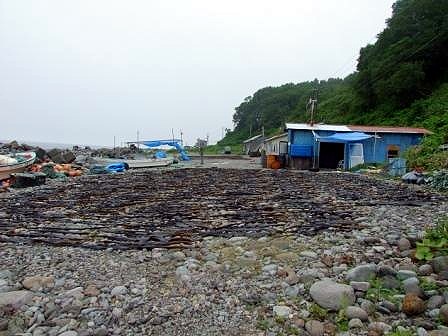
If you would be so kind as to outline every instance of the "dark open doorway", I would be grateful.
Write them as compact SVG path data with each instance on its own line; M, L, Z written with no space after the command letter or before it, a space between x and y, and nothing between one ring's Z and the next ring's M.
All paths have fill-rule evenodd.
M344 143L331 143L321 142L320 145L319 162L319 166L322 168L334 169L338 168L338 165L341 160L344 160L344 151L345 147Z

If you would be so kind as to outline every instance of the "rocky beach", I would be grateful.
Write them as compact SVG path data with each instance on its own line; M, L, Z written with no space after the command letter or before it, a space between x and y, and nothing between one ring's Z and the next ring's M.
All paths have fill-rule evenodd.
M47 185L1 194L0 229L0 335L60 335L65 336L98 335L409 335L448 335L448 257L438 257L426 263L415 259L415 245L425 230L448 213L447 197L419 187L348 173L317 173L244 169L195 168L129 172L103 176L84 176L64 182L52 181Z

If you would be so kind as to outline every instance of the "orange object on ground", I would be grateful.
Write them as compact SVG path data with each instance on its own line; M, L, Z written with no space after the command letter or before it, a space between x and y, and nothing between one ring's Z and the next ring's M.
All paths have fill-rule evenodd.
M274 169L279 169L281 168L281 164L280 162L276 160L277 161L275 161L271 164L271 168Z
M82 171L80 170L70 170L68 173L69 176L71 177L80 176L82 175Z
M276 155L267 155L267 168L272 168L272 164L277 160Z

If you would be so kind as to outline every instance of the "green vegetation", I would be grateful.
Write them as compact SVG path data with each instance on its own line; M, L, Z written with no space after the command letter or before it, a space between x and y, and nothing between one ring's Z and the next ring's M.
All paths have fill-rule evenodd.
M414 336L415 334L415 332L411 330L405 329L406 330L401 329L403 330L397 330L386 334L389 336Z
M286 320L286 318L278 316L275 317L275 322L278 324L282 325L285 324Z
M448 0L398 0L393 6L393 15L387 22L387 27L379 34L377 42L361 49L356 72L343 79L333 78L321 81L317 80L295 84L291 83L276 87L267 87L259 90L247 98L236 108L233 116L234 130L229 132L219 144L224 145L240 143L251 135L260 133L263 126L268 136L282 131L285 122L307 122L311 118L305 107L314 89L318 90L318 110L315 118L315 122L356 124L413 126L424 127L434 132L420 147L411 151L407 155L410 165L424 167L430 169L439 169L448 166L448 154L439 150L439 145L448 142L448 47Z
M268 331L269 330L271 326L271 322L267 319L262 319L257 321L257 328L264 331Z
M438 290L439 288L439 287L435 281L430 281L426 278L424 277L422 277L419 279L420 283L419 285L422 290L427 291L434 290Z
M335 323L337 327L338 331L343 332L350 330L348 325L349 321L345 313L345 309L341 309L335 319Z
M243 150L242 148L242 144L225 145L217 144L215 145L210 145L204 148L204 154L209 155L220 155L225 153L225 147L230 147L231 153L233 155L237 155L242 154ZM188 153L199 153L199 148L194 148L190 149L189 148Z
M444 170L437 171L433 173L430 179L430 186L435 189L442 192L448 192L448 170L444 169ZM448 157L448 151L447 153L447 159Z
M430 260L436 256L444 255L448 255L448 219L444 218L439 221L435 227L430 229L426 230L424 239L420 242L417 241L416 258L420 260Z
M375 279L370 281L371 286L368 290L366 294L366 299L370 300L373 302L379 302L383 300L386 300L394 303L398 303L394 296L401 293L398 289L393 289L385 288L382 283L381 279Z
M312 318L323 321L328 315L328 311L325 309L314 303L312 303L309 308L308 310L310 313Z
M298 328L294 326L289 325L285 327L285 331L287 334L288 335L300 335L301 333L299 329Z

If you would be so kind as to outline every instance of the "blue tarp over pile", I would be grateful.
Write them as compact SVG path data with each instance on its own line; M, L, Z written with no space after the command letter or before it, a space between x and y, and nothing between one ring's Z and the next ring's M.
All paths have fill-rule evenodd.
M144 141L140 142L142 143L146 146L151 148L153 147L157 147L165 145L171 146L176 148L178 151L183 161L189 161L190 159L184 150L184 149L180 144L181 140L177 139L172 139L174 140L160 140Z
M322 137L320 136L316 136L316 140L322 142L344 143L354 142L358 142L372 138L373 136L367 134L362 132L349 132L345 133L336 133L330 136L326 136Z

